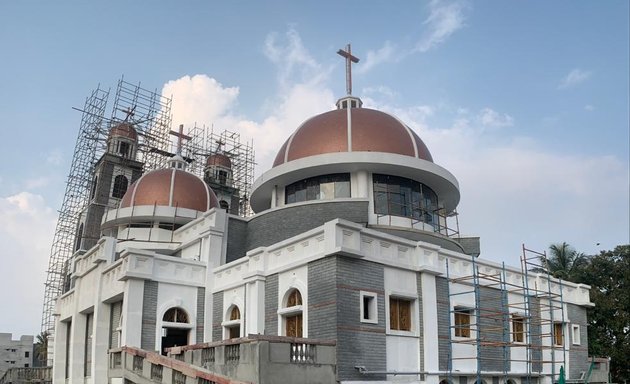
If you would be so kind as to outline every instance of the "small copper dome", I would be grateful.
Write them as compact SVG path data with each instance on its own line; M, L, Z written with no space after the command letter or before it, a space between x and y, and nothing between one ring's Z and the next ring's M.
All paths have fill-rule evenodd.
M215 194L209 186L198 177L188 172L182 170L169 168L152 171L144 175L133 184L132 184L123 197L120 204L120 208L135 206L149 205L168 206L182 208L186 208L204 212L214 207L218 207L219 203Z
M128 138L132 140L137 141L138 136L136 131L133 127L131 123L125 122L121 122L111 128L109 134L109 139L115 136L119 136Z
M398 154L414 157L433 162L432 156L423 141L416 135L414 131L396 118L384 112L365 108L351 108L331 111L316 116L304 122L289 138L282 146L274 161L274 167L293 160L326 153L343 152L381 152Z
M217 153L209 156L207 159L206 165L211 166L215 165L222 166L227 168L231 168L232 164L230 159L227 155L219 153Z

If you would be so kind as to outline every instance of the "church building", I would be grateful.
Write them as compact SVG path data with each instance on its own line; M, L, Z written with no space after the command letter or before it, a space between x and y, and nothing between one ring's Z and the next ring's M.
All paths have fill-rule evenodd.
M169 159L165 168L142 174L142 165L134 158L139 140L131 122L111 126L107 152L96 166L92 202L81 219L79 236L65 293L56 300L53 382L80 383L146 382L129 376L115 376L112 355L129 347L139 356L154 356L149 371L163 383L161 366L176 370L168 362L181 356L202 356L180 361L196 369L240 382L380 382L487 384L553 383L562 368L567 378L578 378L588 365L586 308L591 306L588 286L561 281L526 266L508 266L482 259L478 238L462 237L453 223L460 198L459 182L448 170L438 165L422 139L405 123L388 113L363 107L361 99L352 95L350 86L346 95L337 101L336 109L306 119L282 144L272 166L255 181L249 202L254 214L245 218L238 215L238 190L231 185L231 158L220 151L207 157L203 178L187 171L188 163L180 153ZM294 378L281 381L246 376L233 356L246 360L245 345L258 339L288 344L286 351L304 348L307 358L290 359L273 374ZM187 383L211 383L189 368ZM209 364L216 348L223 348L222 366ZM305 366L326 358L297 375L290 364ZM317 370L328 363L329 373L318 376ZM226 348L237 345L236 356ZM313 347L329 346L315 354ZM142 361L135 371L142 377Z

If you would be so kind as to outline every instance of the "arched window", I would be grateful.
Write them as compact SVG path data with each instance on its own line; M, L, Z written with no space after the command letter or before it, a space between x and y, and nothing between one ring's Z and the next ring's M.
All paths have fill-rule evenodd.
M241 337L241 314L239 309L237 305L232 305L228 310L226 316L226 320L222 324L224 328L224 338L229 339L237 338Z
M181 323L187 323L189 322L187 313L182 309L178 307L174 307L165 312L165 313L162 320L166 322Z
M128 186L128 180L126 176L122 175L117 175L114 180L113 190L112 193L112 197L117 198L122 198L127 190Z
M281 311L282 318L284 325L284 336L295 337L303 337L303 322L302 295L298 289L292 289L286 297L286 303L284 307Z
M96 191L98 183L98 176L95 176L93 182L91 191L90 196L90 200L94 198Z
M189 342L190 331L193 327L189 322L189 316L182 308L174 307L166 311L163 316L161 347L162 355L167 355L167 349L173 347L187 345Z
M81 245L83 232L84 228L84 224L82 222L79 227L78 231L76 235L75 246L75 251L79 250Z
M219 203L220 207L221 208L226 210L227 212L229 209L229 205L225 200L221 200Z

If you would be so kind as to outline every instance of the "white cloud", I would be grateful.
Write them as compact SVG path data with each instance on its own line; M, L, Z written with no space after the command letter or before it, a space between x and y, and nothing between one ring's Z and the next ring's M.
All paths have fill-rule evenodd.
M442 43L457 31L465 26L465 17L464 12L467 7L464 2L456 1L450 2L446 1L432 0L429 4L430 13L428 17L424 22L426 29L424 35L417 44L415 49L416 51L425 52L437 46Z
M577 68L570 71L561 81L557 89L563 89L575 86L585 81L590 78L591 72Z
M619 214L630 210L627 197L630 193L627 180L628 164L613 156L594 156L558 153L527 137L514 138L509 142L501 141L494 132L483 129L482 113L469 116L452 111L450 126L440 128L431 125L433 119L448 112L432 108L432 115L420 116L413 112L419 107L397 108L387 105L372 105L394 113L416 131L427 145L437 163L452 172L459 181L462 199L458 209L460 228L463 235L481 236L482 257L518 266L520 247L524 242L529 248L542 251L552 242L567 241L580 250L589 253L597 253L594 238L609 245L627 241L628 225L627 215ZM502 125L508 121L500 113ZM513 253L505 254L511 248ZM607 222L605 228L600 225Z
M51 181L51 178L46 176L42 176L37 178L29 179L25 180L24 184L26 189L30 190L45 187L49 185Z
M39 331L43 301L44 286L40 283L45 280L45 273L48 263L48 258L56 220L56 212L51 208L47 206L42 196L26 192L22 192L11 196L0 198L0 220L3 224L0 228L0 242L3 246L2 253L2 269L5 273L0 281L0 292L4 293L1 300L5 308L20 308L20 311L5 311L0 319L0 329L7 330L17 334L33 334ZM28 276L27 282L23 279Z
M382 47L376 50L368 50L365 58L356 68L356 72L360 74L366 73L374 67L380 64L387 62L397 61L401 58L400 54L396 52L396 46L387 40Z
M173 99L171 107L173 126L178 126L183 123L186 126L191 126L195 123L208 124L212 124L221 116L227 113L235 106L239 91L239 87L225 87L215 79L206 75L199 74L192 76L185 76L181 78L167 82L162 89L162 94L169 97L172 95Z
M45 159L47 163L56 166L61 165L63 160L63 155L61 150L60 149L56 149L51 151L46 155L46 159Z
M325 68L313 59L302 43L299 34L292 28L282 38L277 34L270 34L265 41L265 55L277 67L279 91L265 103L272 106L261 120L255 121L236 112L234 107L238 104L238 87L225 87L218 81L206 75L186 76L166 83L162 92L165 96L173 95L173 126L183 123L187 126L195 124L209 126L214 123L215 131L221 132L225 129L240 133L245 140L253 139L257 163L256 170L258 174L270 168L277 152L283 143L298 126L307 118L330 109L334 104L333 92L325 87L331 68Z
M491 127L495 128L508 127L513 125L514 121L510 115L506 114L501 114L497 112L490 108L485 107L481 110L478 117L482 125L486 127Z
M299 34L294 28L290 28L283 36L276 33L271 33L266 37L264 47L264 54L270 61L276 65L279 84L282 90L286 90L292 82L302 83L307 82L312 83L316 83L321 80L321 76L325 76L325 71L322 71L321 66L310 54L303 44Z

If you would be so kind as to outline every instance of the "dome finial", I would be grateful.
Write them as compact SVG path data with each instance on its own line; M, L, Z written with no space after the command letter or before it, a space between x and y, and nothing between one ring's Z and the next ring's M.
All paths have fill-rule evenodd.
M351 67L351 63L358 63L360 59L352 55L351 50L351 45L347 43L346 50L339 49L337 53L341 56L345 58L346 62L346 87L347 95L352 95L352 84Z

